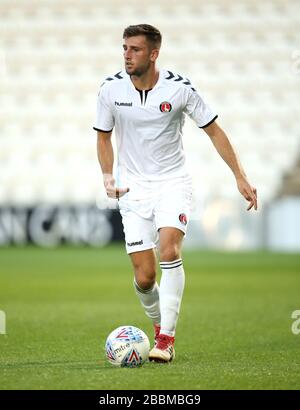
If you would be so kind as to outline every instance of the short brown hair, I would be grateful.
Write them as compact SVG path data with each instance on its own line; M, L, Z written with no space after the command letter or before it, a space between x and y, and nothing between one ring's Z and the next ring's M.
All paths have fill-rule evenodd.
M160 31L154 27L150 25L146 24L140 24L136 25L131 25L126 28L125 29L123 33L123 39L136 36L143 35L145 36L147 40L153 48L160 48L162 40L162 37Z

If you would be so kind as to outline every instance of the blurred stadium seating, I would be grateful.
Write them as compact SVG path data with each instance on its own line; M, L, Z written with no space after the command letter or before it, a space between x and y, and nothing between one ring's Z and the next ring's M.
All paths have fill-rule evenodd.
M194 85L219 114L219 122L228 133L239 154L250 179L258 188L261 205L269 202L278 191L283 174L295 163L299 150L300 133L298 120L299 116L300 64L297 52L300 46L300 3L296 1L227 0L209 1L188 0L180 4L173 0L162 0L158 2L116 0L109 2L94 0L1 0L0 5L0 165L0 204L71 203L94 203L97 196L104 195L95 151L95 134L92 128L95 115L96 96L103 78L122 69L122 31L127 25L145 22L155 25L162 31L163 37L160 65L189 77ZM197 190L197 184L206 201L218 197L240 201L232 175L217 155L209 139L190 121L186 121L184 143Z

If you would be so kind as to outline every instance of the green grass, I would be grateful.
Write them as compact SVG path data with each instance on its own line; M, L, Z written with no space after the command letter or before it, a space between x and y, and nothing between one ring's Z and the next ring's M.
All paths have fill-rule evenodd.
M152 338L152 326L145 316L133 291L131 265L123 247L114 246L104 249L72 248L60 248L56 250L44 250L36 248L0 248L0 309L7 313L7 335L0 335L0 389L246 389L300 389L300 369L299 360L300 338L291 332L291 312L300 308L300 254L250 253L184 252L186 277L186 285L176 337L176 360L169 365L146 363L142 368L128 369L113 368L104 358L104 345L107 335L116 327L123 324L132 324L143 329Z

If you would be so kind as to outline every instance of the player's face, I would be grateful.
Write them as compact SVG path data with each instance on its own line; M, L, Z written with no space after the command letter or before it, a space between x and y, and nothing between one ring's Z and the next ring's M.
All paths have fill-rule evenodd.
M137 36L131 37L124 39L124 44L123 44L125 68L127 74L140 77L148 71L151 65L156 59L158 55L158 50L154 49L152 50L144 35Z

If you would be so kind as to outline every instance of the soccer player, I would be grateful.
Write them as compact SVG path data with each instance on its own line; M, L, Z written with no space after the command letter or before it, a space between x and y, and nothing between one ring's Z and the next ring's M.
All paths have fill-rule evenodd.
M191 180L185 165L185 157L182 144L182 132L185 114L194 120L197 126L209 136L217 151L231 169L236 179L237 187L240 192L249 203L247 210L257 209L257 197L256 190L249 182L241 164L228 138L216 121L217 115L203 100L187 78L171 71L157 68L156 63L161 45L161 33L155 27L145 24L127 26L123 34L123 50L125 69L107 78L101 86L98 98L96 123L94 128L97 132L97 152L103 175L103 181L108 197L117 198L124 228L127 252L130 256L134 271L134 289L147 315L154 324L155 344L149 355L150 360L158 362L170 362L175 356L174 346L176 325L180 309L185 281L181 250L188 223L192 193ZM118 156L117 172L114 179L113 172L114 155L111 139L113 127L115 128ZM158 245L160 267L162 272L160 286L156 280L156 245Z

